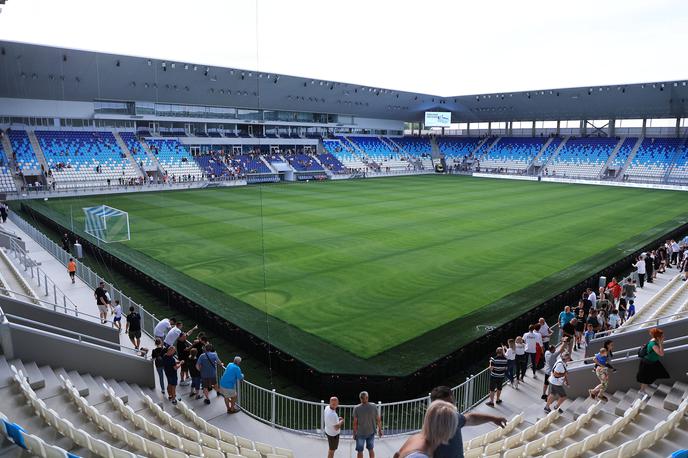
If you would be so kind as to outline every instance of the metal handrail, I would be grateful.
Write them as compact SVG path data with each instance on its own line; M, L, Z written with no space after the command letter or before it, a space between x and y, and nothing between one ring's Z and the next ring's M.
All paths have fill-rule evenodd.
M80 342L93 343L106 347L115 348L115 347L119 348L119 351L130 352L142 357L147 358L147 354L142 354L142 351L133 348L125 346L120 343L105 340L91 336L84 336L78 332L72 331L47 324L38 322L27 318L11 314L5 313L3 316L35 325L34 328L47 328L53 330L60 331L56 334L64 333L69 334Z
M78 307L57 285L55 281L50 278L44 270L40 268L38 263L28 256L27 252L13 239L10 239L10 245L9 250L13 252L15 257L24 268L24 272L30 271L31 279L37 279L38 287L45 290L45 297L49 297L51 291L53 294L53 300L56 309L58 305L58 291L62 298L62 306L67 312L67 305L70 304L78 316ZM41 273L43 278L43 284L41 284ZM49 282L52 283L52 288L49 287Z
M128 310L129 306L134 306L138 311L141 316L141 330L154 341L154 335L153 331L155 326L159 320L142 306L126 295L92 270L87 266L78 260L75 260L77 267L76 276L86 283L91 289L95 289L101 281L104 282L106 290L109 290L112 301L119 300L123 311ZM24 232L50 254L65 266L73 256L64 250L50 239L44 234L35 228L14 212L10 212L9 218L13 222Z
M677 318L681 316L688 316L688 310L669 315L665 315L649 320L637 323L634 322L627 326L622 326L612 329L596 333L594 339L606 337L612 334L625 332L635 327L642 327L651 323L654 323L655 326L659 326L660 321L672 318Z
M44 308L51 308L55 311L58 311L58 307L64 309L64 313L67 314L70 312L73 312L75 317L79 317L79 316L92 318L100 323L100 318L97 316L82 312L75 309L63 307L51 302L40 299L21 293L15 291L10 289L0 287L0 293L11 298L13 297L8 295L10 293L14 296L18 296L27 300L25 301L34 303L38 302L49 305Z

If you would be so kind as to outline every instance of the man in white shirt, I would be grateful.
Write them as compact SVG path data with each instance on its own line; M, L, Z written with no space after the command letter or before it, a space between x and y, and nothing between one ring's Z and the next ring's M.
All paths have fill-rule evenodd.
M333 458L336 450L337 450L339 442L339 436L344 422L343 418L338 416L336 410L338 406L338 397L331 397L330 400L329 405L324 408L323 419L324 417L325 432L328 442L328 458Z
M592 306L592 308L596 309L597 301L597 296L594 291L593 291L589 288L586 290L588 291L588 295L587 299L591 302Z
M164 343L165 347L176 345L177 341L179 337L182 333L182 329L183 323L180 321L175 323L175 325L167 334L164 339Z
M539 333L541 334L542 340L543 351L549 347L549 342L552 332L546 322L544 318L541 317L538 322L540 325Z
M154 336L163 340L167 334L176 324L176 318L165 318L156 325L154 329Z
M536 362L537 346L538 344L542 346L542 338L539 332L535 332L535 325L529 325L529 331L523 335L523 337L526 347L525 349L526 353L526 364L530 358L532 373L533 371L533 378L536 379L537 366Z
M547 399L544 409L547 413L551 412L551 405L555 397L558 397L557 409L558 407L561 414L561 406L566 398L566 392L564 386L569 386L566 362L567 363L571 359L569 353L564 352L554 365L549 379L550 385L550 393Z

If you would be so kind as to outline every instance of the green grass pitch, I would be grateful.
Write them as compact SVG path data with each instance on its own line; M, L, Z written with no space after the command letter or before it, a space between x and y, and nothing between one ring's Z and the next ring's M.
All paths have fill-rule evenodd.
M323 370L395 374L407 373L481 335L480 325L498 326L624 255L628 251L681 224L688 211L688 200L682 192L438 176L425 176L168 192L97 196L29 202L32 207L83 233L83 207L105 204L130 213L131 241L104 246L115 254L145 270L223 316Z

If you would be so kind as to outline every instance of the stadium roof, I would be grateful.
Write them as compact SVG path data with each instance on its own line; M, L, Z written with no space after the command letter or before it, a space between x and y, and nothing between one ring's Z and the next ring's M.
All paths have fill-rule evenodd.
M571 88L542 89L529 91L444 97L334 81L319 80L238 69L170 61L3 41L0 45L0 97L80 101L106 100L147 101L165 103L268 109L354 115L363 117L412 121L422 121L424 111L452 111L452 122L470 122L526 120L655 118L688 116L688 80Z

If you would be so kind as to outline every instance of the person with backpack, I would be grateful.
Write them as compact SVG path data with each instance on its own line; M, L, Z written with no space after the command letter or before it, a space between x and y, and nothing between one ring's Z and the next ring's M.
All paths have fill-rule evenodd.
M160 388L162 393L165 394L165 383L163 361L163 356L165 355L165 351L162 340L156 337L155 342L155 347L152 352L151 355L157 373L159 378Z
M202 355L199 356L197 361L196 366L200 373L203 387L203 393L205 397L204 404L210 404L209 394L210 390L214 389L217 383L217 366L218 364L224 367L223 363L220 360L212 344L207 344Z
M670 378L670 376L660 359L664 356L664 331L656 327L649 330L651 338L649 342L640 348L638 355L640 361L636 379L640 384L640 393L644 395L647 394L646 387L654 382L658 379Z
M569 353L564 352L554 365L549 379L550 385L550 392L545 405L544 409L547 413L551 412L551 406L555 398L558 397L557 407L561 414L561 407L567 396L565 386L569 386L567 368L566 363L571 360Z

